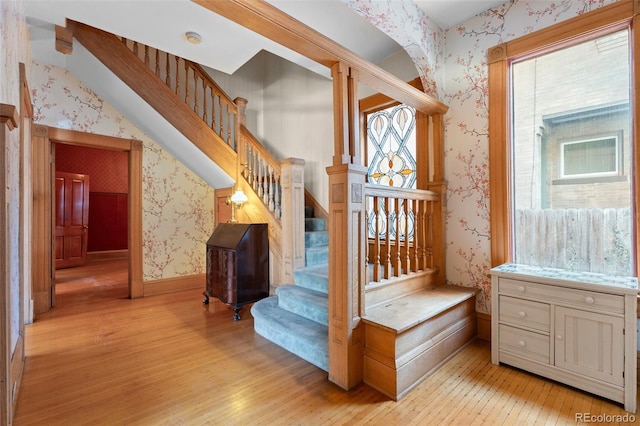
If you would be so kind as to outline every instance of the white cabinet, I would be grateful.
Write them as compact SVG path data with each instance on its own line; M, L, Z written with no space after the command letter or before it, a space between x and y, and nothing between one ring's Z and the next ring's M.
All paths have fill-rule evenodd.
M544 268L513 264L505 264L491 270L492 278L492 362L511 365L622 403L627 411L636 413L637 374L637 279L630 277L614 277L601 274L575 272L552 268Z

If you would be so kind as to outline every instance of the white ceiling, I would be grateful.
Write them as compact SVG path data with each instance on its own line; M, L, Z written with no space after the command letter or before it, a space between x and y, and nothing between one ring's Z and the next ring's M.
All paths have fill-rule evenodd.
M417 5L443 29L447 29L463 22L487 10L499 6L509 0L413 0Z
M188 0L146 0L128 1L106 0L25 0L25 9L30 29L35 58L56 65L60 55L53 52L52 35L53 24L64 26L66 17L177 55L228 74L232 73L263 49L323 75L330 74L326 68L294 52L217 15ZM371 62L376 63L400 49L399 45L352 10L339 0L269 0L273 5ZM505 0L414 0L422 9L443 28L448 28L501 3ZM198 45L189 44L183 35L187 31L194 31L202 35L202 43Z

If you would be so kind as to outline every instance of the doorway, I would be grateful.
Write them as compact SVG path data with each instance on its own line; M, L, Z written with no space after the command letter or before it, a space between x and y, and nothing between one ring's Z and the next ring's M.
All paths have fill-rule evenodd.
M142 275L142 141L133 140L41 126L36 126L35 134L40 135L44 143L34 143L34 151L38 156L38 150L43 151L42 157L48 158L55 144L61 144L103 149L117 151L123 151L127 153L127 162L128 204L127 208L128 226L127 236L128 244L128 298L144 297ZM34 265L42 264L42 276L49 276L50 280L44 279L39 283L34 282L35 314L46 312L53 306L55 290L54 283L54 235L52 196L42 197L43 202L34 202L34 216L49 217L47 228L43 229L43 233L49 232L50 238L47 238L46 249L34 253ZM54 173L43 173L43 185L46 191L52 194L54 186ZM52 170L56 167L53 163ZM35 288L36 284L41 287Z

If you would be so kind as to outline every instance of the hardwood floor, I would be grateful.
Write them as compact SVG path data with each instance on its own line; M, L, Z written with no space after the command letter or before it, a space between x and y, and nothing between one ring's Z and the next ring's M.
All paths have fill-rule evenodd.
M577 413L612 416L628 414L619 405L511 368L491 365L489 344L481 340L471 343L401 400L395 403L364 384L347 393L328 381L325 372L289 353L254 333L252 319L247 308L243 309L241 321L233 322L231 309L213 299L208 306L201 305L201 291L189 291L134 300L126 299L126 261L92 261L85 267L58 271L56 307L26 328L26 364L18 399L14 425L323 425L374 425L575 424Z

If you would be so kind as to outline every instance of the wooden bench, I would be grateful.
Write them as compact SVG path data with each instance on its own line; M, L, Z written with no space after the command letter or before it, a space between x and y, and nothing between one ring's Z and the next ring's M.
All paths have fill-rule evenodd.
M365 331L364 382L397 401L439 366L451 357L476 335L475 297L478 289L446 285L421 290L380 304L368 310L363 318Z

